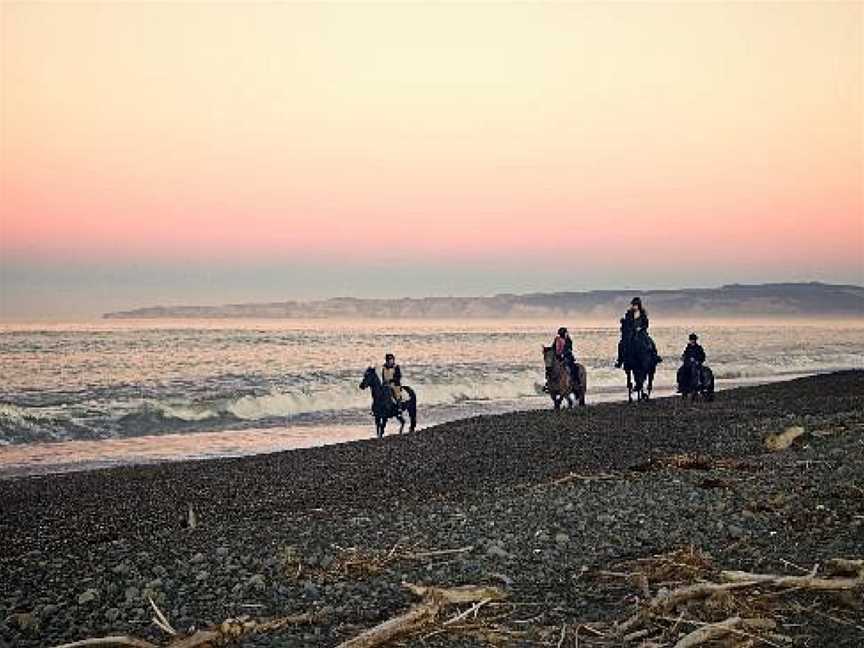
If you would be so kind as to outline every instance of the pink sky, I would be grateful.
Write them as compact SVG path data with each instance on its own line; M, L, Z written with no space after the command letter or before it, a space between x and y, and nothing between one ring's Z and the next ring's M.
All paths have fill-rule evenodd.
M700 261L700 283L712 284L729 277L730 266L768 277L864 282L864 115L862 111L864 6L859 3L741 3L520 5L506 4L393 5L185 4L146 3L2 4L2 194L0 202L0 243L5 260L19 268L63 262L70 265L210 263L219 266L285 261L357 267L369 262L505 265L523 261L553 273L571 271L599 284L625 259L649 255L644 285L655 285Z

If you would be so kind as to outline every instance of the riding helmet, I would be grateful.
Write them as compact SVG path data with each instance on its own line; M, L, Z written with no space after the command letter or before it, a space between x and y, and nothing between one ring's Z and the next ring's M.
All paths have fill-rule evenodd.
M695 341L698 340L698 335L695 333L691 333L689 336L689 340Z
M385 356L385 362L391 358L395 360L395 358L394 354L390 353L387 353Z
M642 304L641 299L640 297L635 297L630 301L631 305L638 305L641 309Z
M558 335L562 337L567 334L567 328L565 327L560 327L558 330Z

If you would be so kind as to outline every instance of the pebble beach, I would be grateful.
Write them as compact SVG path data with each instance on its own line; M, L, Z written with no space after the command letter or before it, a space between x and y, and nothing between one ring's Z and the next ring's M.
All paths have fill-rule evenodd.
M572 411L535 411L469 418L401 436L242 458L182 462L0 480L0 646L42 647L117 634L166 645L170 638L152 622L151 599L181 636L237 618L260 620L303 614L304 621L247 633L241 646L336 646L412 608L419 600L403 583L449 588L465 585L492 586L506 596L446 625L442 620L398 637L393 645L630 645L612 630L650 598L693 578L645 569L686 555L697 579L707 579L724 570L800 575L833 558L864 559L864 371L849 371L720 392L712 403L664 398L641 404L605 403ZM864 646L864 600L860 590L806 593L771 611L773 644L801 646ZM719 620L675 610L680 623L646 627L640 640L671 646L695 624ZM791 446L770 450L765 439L800 427ZM447 608L451 620L470 606Z

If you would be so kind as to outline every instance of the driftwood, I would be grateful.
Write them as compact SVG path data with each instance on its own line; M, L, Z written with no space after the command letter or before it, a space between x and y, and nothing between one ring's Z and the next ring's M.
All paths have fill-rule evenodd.
M648 603L645 608L618 626L618 634L622 635L639 627L653 616L666 614L673 610L679 605L687 601L707 598L717 593L754 586L755 582L732 582L723 584L709 583L698 583L658 595Z
M864 578L860 574L853 578L816 578L816 568L807 576L788 576L769 574L759 574L737 571L721 571L721 578L729 584L765 584L781 588L787 588L828 591L851 590L864 587Z
M674 648L692 648L703 645L709 641L734 633L738 633L742 630L759 630L772 629L776 627L776 623L769 619L743 619L737 615L720 622L704 625L686 635L675 644Z
M418 630L435 622L443 609L448 605L462 603L474 603L472 610L479 609L480 605L490 601L506 599L506 593L495 587L466 586L453 588L442 588L422 586L406 583L402 585L416 595L423 598L423 602L403 614L382 623L341 644L337 648L370 648L383 645L395 638Z
M123 636L108 636L110 637L87 639L63 644L54 648L79 648L95 646L118 648L158 648L157 645L146 641Z
M156 644L142 640L124 636L117 636L87 639L61 645L53 648L88 648L96 646L107 648L198 648L238 640L247 635L275 632L289 626L313 623L319 618L309 612L287 616L264 620L256 620L245 616L226 620L216 628L208 630L200 630L189 636L183 637L174 637L166 644ZM171 627L164 616L159 611L156 616L162 616L162 620L155 625L161 628L163 624L169 628Z
M807 574L793 576L732 571L720 571L720 583L703 581L668 591L663 590L647 602L632 616L614 626L615 635L625 644L638 641L643 647L656 630L651 630L652 624L674 623L664 631L673 635L681 622L700 626L677 640L673 648L691 648L728 635L742 635L773 645L764 635L788 643L789 638L781 635L764 634L777 626L771 618L747 618L743 611L749 609L747 598L731 597L732 592L754 588L779 590L775 595L802 590L819 591L846 591L864 589L864 560L832 559L825 562L826 577L817 576L818 565ZM735 615L716 623L705 623L698 621L684 621L684 611L678 618L667 616L681 606L705 600L706 609L711 609L715 595ZM669 555L636 561L646 573L652 570L651 560L658 562L669 561ZM645 574L637 572L629 575L628 581L637 586L645 593L645 583L632 577ZM705 562L704 578L707 574L709 564ZM626 574L613 573L620 577Z

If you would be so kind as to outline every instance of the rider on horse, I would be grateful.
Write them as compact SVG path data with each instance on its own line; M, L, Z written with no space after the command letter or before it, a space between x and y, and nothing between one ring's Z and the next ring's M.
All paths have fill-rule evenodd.
M559 327L558 333L553 342L553 348L557 359L562 362L569 371L573 384L578 384L578 374L575 357L573 351L573 342L566 327Z
M704 349L698 342L698 335L695 333L690 333L688 343L683 352L681 357L683 364L678 370L677 375L678 391L683 392L684 381L687 377L686 372L691 371L691 378L697 381L699 380L702 372L702 367L706 359L706 355Z
M385 363L382 369L382 381L384 385L389 386L392 394L394 405L398 406L402 399L401 376L401 368L396 364L394 354L388 352L385 356Z
M620 321L621 327L621 339L618 345L618 357L615 364L616 368L620 368L624 364L627 345L634 336L641 333L645 335L650 345L656 363L662 362L662 359L657 352L656 346L652 338L648 335L649 319L647 311L645 310L639 297L634 297L631 301L630 307Z

